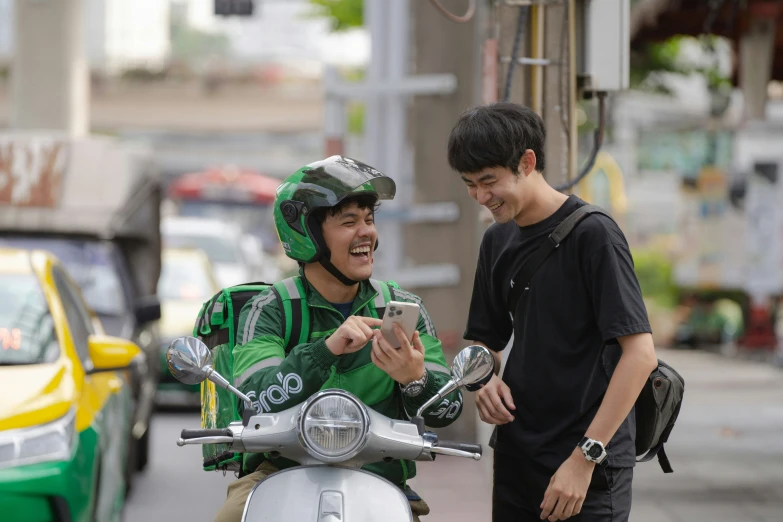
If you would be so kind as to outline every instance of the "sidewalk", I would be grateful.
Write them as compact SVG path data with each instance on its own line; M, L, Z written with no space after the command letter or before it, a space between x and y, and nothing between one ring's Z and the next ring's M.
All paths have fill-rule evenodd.
M659 350L659 357L674 366L684 377L686 384L685 402L667 451L675 472L669 475L663 473L655 460L636 466L631 522L783 522L783 371L763 363L727 358L711 353ZM429 503L432 513L423 522L481 522L490 520L491 480L491 450L485 446L485 455L481 462L439 457L436 462L419 464L418 476L411 484Z

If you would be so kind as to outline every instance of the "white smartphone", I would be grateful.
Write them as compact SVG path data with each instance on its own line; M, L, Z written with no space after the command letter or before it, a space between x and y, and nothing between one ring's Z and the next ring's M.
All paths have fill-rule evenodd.
M401 344L392 326L395 323L399 324L408 340L411 342L418 323L420 310L420 306L415 303L391 301L386 304L381 332L392 347L396 348L400 348Z

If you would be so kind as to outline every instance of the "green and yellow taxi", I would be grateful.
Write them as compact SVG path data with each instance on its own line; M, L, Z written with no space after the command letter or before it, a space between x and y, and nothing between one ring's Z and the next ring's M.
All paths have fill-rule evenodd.
M156 404L161 407L198 407L200 403L200 385L185 385L176 380L169 371L166 358L166 351L171 341L179 337L190 335L203 303L213 297L220 289L211 264L205 252L201 249L165 247L162 252L162 267L157 289L157 294L161 304L161 317L159 325L161 339L160 352L160 379L155 399Z
M132 415L131 391L128 384L129 368L142 353L136 345L126 340L102 335L78 288L55 257L43 251L16 249L0 249L0 519L29 521L105 521L120 520L125 496L125 481Z

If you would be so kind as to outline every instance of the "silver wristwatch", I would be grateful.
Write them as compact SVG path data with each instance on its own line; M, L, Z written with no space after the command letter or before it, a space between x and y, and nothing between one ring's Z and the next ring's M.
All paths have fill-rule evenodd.
M408 397L415 397L421 394L424 390L426 386L428 378L428 373L426 368L424 374L421 379L413 381L408 384L404 386L400 384L403 394Z

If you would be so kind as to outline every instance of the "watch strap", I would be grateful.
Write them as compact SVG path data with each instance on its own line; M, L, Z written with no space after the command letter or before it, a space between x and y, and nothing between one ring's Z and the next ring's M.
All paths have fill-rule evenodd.
M401 385L402 392L406 395L411 396L416 396L423 392L428 380L428 371L425 369L424 373L421 379L413 381L406 385ZM412 395L410 393L414 389L418 391Z
M580 441L578 446L583 453L587 461L594 462L600 465L604 463L608 460L608 453L605 446L600 441L596 441L589 438L585 436ZM592 442L602 448L603 455L597 459L588 456L587 452L584 448L585 444L589 442Z

